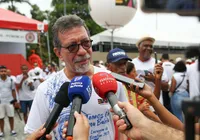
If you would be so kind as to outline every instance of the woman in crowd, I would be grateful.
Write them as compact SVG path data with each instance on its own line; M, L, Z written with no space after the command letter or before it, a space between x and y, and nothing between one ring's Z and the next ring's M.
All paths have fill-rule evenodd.
M186 98L189 98L189 94L187 90L188 86L186 74L186 70L187 70L185 63L182 61L180 61L176 63L174 67L174 71L175 71L173 75L170 89L171 97L171 106L173 113L179 120L183 122L183 118L181 106L181 102Z

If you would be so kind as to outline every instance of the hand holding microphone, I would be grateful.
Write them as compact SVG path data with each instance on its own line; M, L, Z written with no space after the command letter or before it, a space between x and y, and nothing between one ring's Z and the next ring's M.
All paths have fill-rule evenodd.
M132 139L143 139L144 137L142 135L144 131L145 133L144 129L147 127L152 127L149 125L150 126L146 126L148 121L148 119L136 108L129 103L127 102L118 102L119 107L124 109L124 110L127 115L127 117L130 121L133 126L134 127L128 130L126 122L122 119L120 119L118 115L114 115L113 118L116 122L116 124L118 128L119 131L123 133L128 137Z
M117 114L120 118L124 120L127 126L127 130L132 128L132 126L125 113L118 105L117 102L118 101L116 96L115 94L117 90L117 82L113 76L105 72L100 72L95 74L94 73L92 80L94 88L96 92L100 97L104 99L108 99L109 102L112 108L113 109L115 114Z
M88 140L89 136L89 132L90 126L88 120L85 115L81 114L79 114L79 113L75 111L74 116L76 120L76 122L73 129L73 139L76 140ZM65 139L67 131L68 123L68 122L67 120L64 124L65 127L67 127L63 129L62 137Z
M91 81L89 77L87 76L75 76L71 81L68 90L68 95L71 102L72 100L72 107L70 112L69 121L68 119L67 135L67 139L69 140L73 139L73 130L75 122L74 112L77 111L79 114L81 111L82 104L84 104L88 102L90 98L92 90L91 85Z

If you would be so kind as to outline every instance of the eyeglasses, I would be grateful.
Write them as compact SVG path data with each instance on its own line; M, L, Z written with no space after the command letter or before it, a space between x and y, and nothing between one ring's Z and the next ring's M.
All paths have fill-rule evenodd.
M85 40L81 41L78 45L78 43L74 43L66 47L61 46L61 48L67 49L70 53L74 53L78 52L80 45L86 50L88 50L91 46L93 40Z

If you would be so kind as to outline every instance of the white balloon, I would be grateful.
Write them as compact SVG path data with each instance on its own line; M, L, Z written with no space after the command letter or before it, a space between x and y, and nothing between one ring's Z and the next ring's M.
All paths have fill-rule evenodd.
M136 8L120 5L116 5L116 0L89 0L90 12L90 14L94 21L99 25L105 28L110 29L115 29L121 27L122 27L128 23L134 16L136 12Z

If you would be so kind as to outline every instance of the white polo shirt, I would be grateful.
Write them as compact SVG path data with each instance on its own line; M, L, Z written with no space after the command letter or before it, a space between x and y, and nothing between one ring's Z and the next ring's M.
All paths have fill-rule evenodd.
M14 81L9 77L7 77L5 81L0 78L0 102L3 103L11 103L9 102L13 100L12 91L13 90L15 89Z

